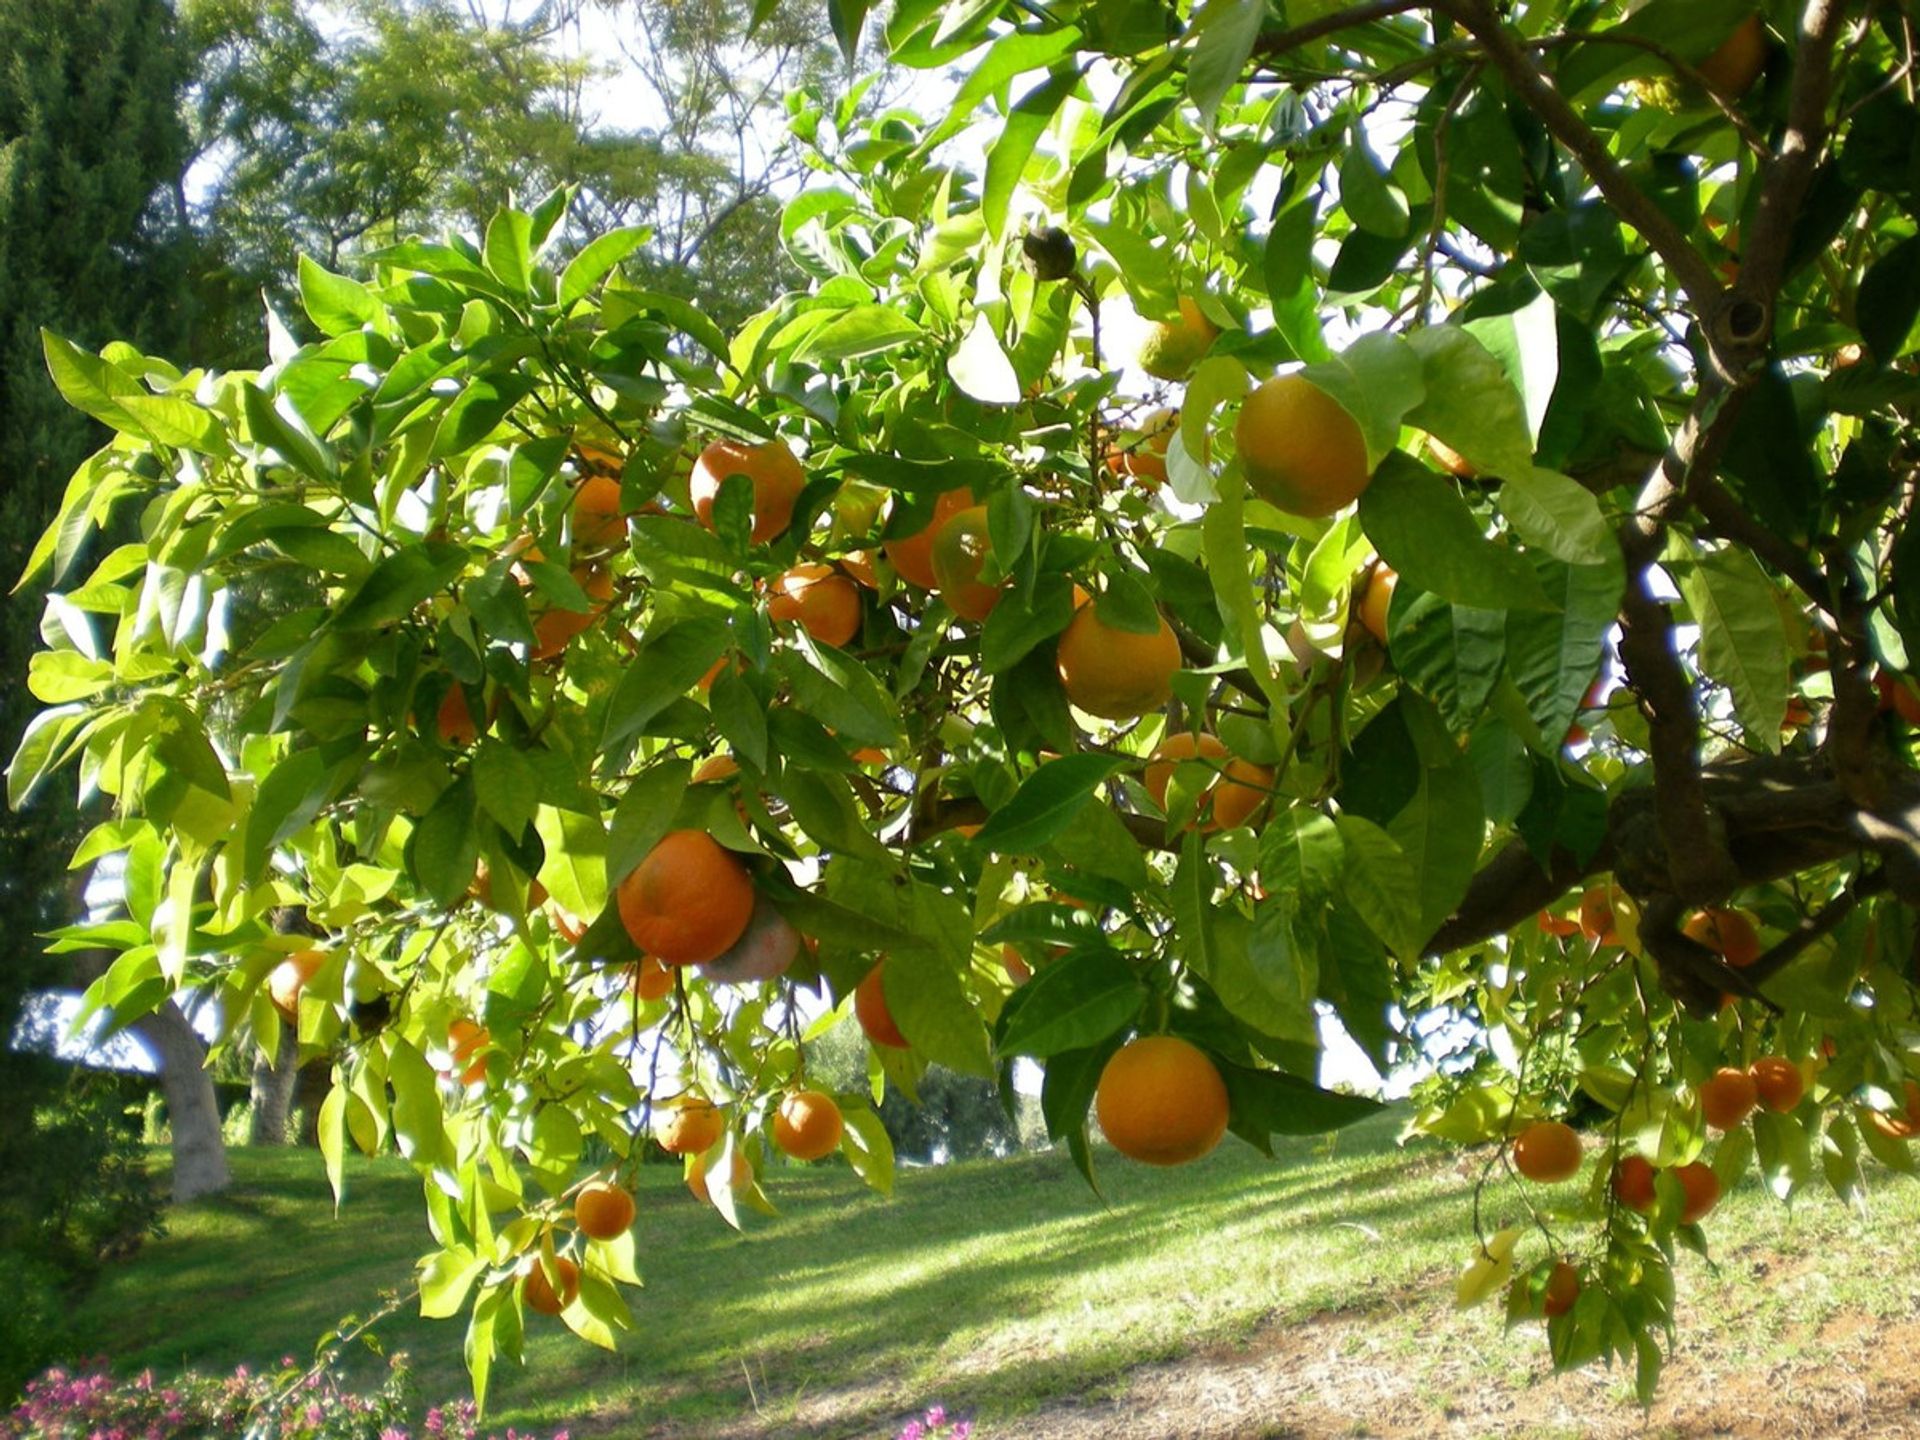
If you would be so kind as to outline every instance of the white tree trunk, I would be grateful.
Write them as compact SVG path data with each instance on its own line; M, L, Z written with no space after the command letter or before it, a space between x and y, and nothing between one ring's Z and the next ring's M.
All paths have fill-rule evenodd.
M205 1067L206 1048L175 1000L169 998L162 1007L132 1026L158 1053L172 1140L173 1175L171 1196L176 1205L229 1187L230 1177L221 1129L221 1118L211 1074Z

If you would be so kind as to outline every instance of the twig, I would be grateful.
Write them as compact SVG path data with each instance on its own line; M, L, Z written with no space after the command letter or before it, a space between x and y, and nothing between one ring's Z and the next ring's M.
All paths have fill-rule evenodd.
M1292 28L1260 37L1255 43L1252 54L1255 59L1268 59L1291 51L1344 30L1355 28L1419 8L1424 0L1370 0L1370 2L1326 15Z

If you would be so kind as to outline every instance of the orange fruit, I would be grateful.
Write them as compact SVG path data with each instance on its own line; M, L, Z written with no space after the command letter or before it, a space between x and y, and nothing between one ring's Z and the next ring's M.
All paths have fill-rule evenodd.
M577 546L600 548L618 545L626 540L627 526L621 505L621 488L619 480L602 475L588 475L575 489L570 509L573 543Z
M525 1277L523 1290L524 1300L528 1308L545 1315L558 1316L578 1298L580 1283L579 1269L575 1262L564 1256L555 1257L553 1268L558 1277L560 1287L557 1292L538 1256L532 1256L523 1267Z
M1166 736L1156 748L1142 778L1145 788L1163 810L1174 769L1179 762L1195 759L1216 763L1217 773L1198 800L1195 813L1205 832L1234 828L1248 821L1270 797L1274 779L1272 769L1231 757L1227 747L1213 734L1181 732Z
M1733 909L1710 908L1691 915L1683 927L1683 933L1689 938L1723 956L1729 966L1745 967L1757 960L1762 950L1754 924L1744 913Z
M857 584L851 579L826 564L806 563L792 567L774 582L768 614L775 621L797 621L817 642L841 648L860 631L861 605Z
M691 779L692 783L704 783L726 780L739 774L738 762L731 755L717 754L707 758L692 772Z
M1336 400L1297 373L1267 380L1244 401L1234 432L1243 472L1255 493L1286 512L1307 517L1329 516L1355 501L1372 478L1365 442L1357 422Z
M1141 488L1150 489L1167 479L1166 456L1179 423L1178 411L1162 408L1151 413L1142 421L1138 436L1120 453L1126 473L1145 483Z
M1384 648L1388 643L1388 618L1392 595L1397 585L1397 572L1383 564L1376 564L1369 573L1359 609L1359 618L1364 629Z
M831 1097L822 1092L804 1089L791 1092L782 1100L775 1115L772 1130L774 1144L790 1157L804 1161L819 1160L838 1148L845 1127L841 1112Z
M1023 984L1032 976L1032 968L1012 944L1003 944L1001 948L1001 958L1003 966L1016 985Z
M1473 466L1457 451L1430 433L1426 438L1426 447L1435 461L1450 474L1461 479L1472 479L1476 473Z
M1709 1127L1723 1131L1731 1130L1742 1124L1759 1103L1758 1089L1754 1080L1748 1072L1724 1066L1698 1088L1704 1118Z
M1211 1057L1188 1041L1171 1035L1145 1035L1128 1042L1107 1061L1096 1087L1095 1110L1102 1132L1119 1153L1147 1164L1170 1166L1194 1161L1213 1151L1226 1131L1230 1104L1225 1084Z
M497 911L491 877L491 870L487 861L483 858L477 861L474 880L467 893L477 899L485 908ZM526 892L526 901L529 911L545 904L550 894L537 876L529 879Z
M1905 1107L1903 1112L1870 1112L1868 1118L1876 1130L1889 1138L1900 1140L1910 1139L1920 1131L1920 1083L1908 1078L1903 1085Z
M686 1177L686 1183L691 1193L703 1203L711 1203L711 1197L706 1178L706 1167L703 1155L696 1155L689 1161ZM736 1148L730 1165L731 1187L734 1192L741 1193L749 1188L754 1178L751 1163L741 1149Z
M932 548L935 537L950 518L975 505L970 490L965 486L939 494L935 502L931 519L925 527L911 535L883 541L883 552L901 578L923 589L933 589L937 583L932 560Z
M1720 1198L1721 1188L1717 1177L1711 1168L1703 1163L1696 1161L1676 1167L1671 1173L1682 1187L1684 1197L1680 1219L1682 1223L1695 1224L1713 1210Z
M662 1148L670 1154L683 1155L704 1153L719 1141L725 1129L725 1119L721 1110L705 1097L687 1094L665 1103L661 1108L669 1112L663 1121L657 1122L656 1137Z
M275 1008L289 1024L298 1024L298 998L305 985L326 961L326 952L316 949L297 951L278 964L268 976L268 995Z
M1761 1102L1773 1111L1784 1113L1794 1110L1805 1094L1805 1080L1799 1068L1783 1057L1771 1056L1756 1060L1749 1069Z
M840 568L860 585L868 589L877 590L879 585L871 551L860 550L849 552L839 558Z
M567 944L576 945L583 939L589 927L586 922L555 901L549 901L545 908L551 925L555 933Z
M694 465L689 484L689 495L699 522L711 530L713 505L724 480L735 474L745 474L753 486L753 520L750 541L762 544L783 534L791 524L793 508L805 484L805 471L790 449L779 440L753 446L730 440L717 440L702 450Z
M651 1002L672 993L674 986L673 972L655 957L649 955L627 967L626 985L642 1002Z
M1171 381L1185 381L1221 332L1192 298L1181 296L1178 303L1178 321L1153 323L1144 337L1137 355L1138 366L1154 378Z
M487 1065L485 1055L481 1053L490 1043L490 1032L485 1028L470 1019L456 1019L450 1024L448 1034L452 1057L461 1084L470 1085L486 1079Z
M1650 1210L1655 1202L1655 1168L1643 1157L1634 1153L1621 1159L1615 1167L1612 1179L1613 1192L1620 1203L1633 1210L1644 1213Z
M470 745L478 738L480 731L472 715L465 688L456 682L448 690L440 705L436 719L437 732L444 743L458 747Z
M1723 43L1697 67L1711 90L1725 101L1740 99L1752 86L1765 66L1767 50L1766 32L1760 16L1751 14Z
M571 574L593 604L588 611L578 612L556 607L547 608L534 619L536 641L532 654L533 659L549 659L561 654L572 639L592 626L607 607L614 594L613 575L605 566L596 564L574 568Z
M853 750L849 757L855 764L865 767L886 766L892 762L885 751L873 746L866 746Z
M1560 1316L1571 1310L1576 1302L1581 1288L1579 1273L1573 1265L1563 1260L1556 1263L1550 1274L1543 1293L1543 1312L1549 1318Z
M1577 1133L1570 1127L1558 1121L1537 1121L1524 1128L1513 1142L1512 1151L1513 1164L1522 1176L1538 1183L1555 1183L1569 1179L1578 1172L1581 1161L1581 1146Z
M991 550L986 506L976 505L955 513L941 526L932 543L931 562L938 592L951 608L963 618L977 622L984 621L998 603L1004 592L1002 584L989 585L981 582L978 577Z
M593 1181L582 1187L575 1198L574 1213L577 1229L591 1239L604 1241L616 1239L630 1228L636 1216L636 1204L632 1194L619 1186L603 1181Z
M884 959L873 967L859 983L855 991L855 1016L861 1028L873 1044L890 1048L907 1049L909 1044L891 1014L886 1002L882 982Z
M1567 938L1581 933L1581 922L1575 918L1556 916L1543 909L1538 915L1538 924L1541 931L1549 935L1561 938Z
M1580 929L1587 938L1608 945L1618 943L1609 887L1604 885L1590 888L1583 893L1579 913Z
M1156 634L1146 635L1106 625L1099 618L1092 602L1080 606L1059 642L1056 669L1069 702L1082 711L1111 721L1133 720L1165 705L1172 695L1172 678L1182 665L1178 641L1163 618Z
M617 887L616 900L620 918L637 948L669 965L703 964L726 952L745 930L753 912L754 888L741 861L703 831L679 830L668 833Z

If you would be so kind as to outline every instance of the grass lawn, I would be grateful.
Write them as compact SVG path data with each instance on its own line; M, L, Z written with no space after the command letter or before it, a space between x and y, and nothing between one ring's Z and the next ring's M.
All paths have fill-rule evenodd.
M1326 1340L1396 1369L1421 1404L1444 1416L1465 1387L1523 1393L1545 1367L1538 1333L1504 1333L1492 1309L1457 1316L1446 1302L1451 1276L1467 1257L1475 1167L1454 1151L1394 1144L1398 1117L1386 1116L1329 1139L1290 1143L1272 1163L1232 1140L1205 1163L1162 1172L1103 1156L1104 1201L1087 1190L1062 1152L902 1173L892 1201L874 1198L838 1167L775 1171L767 1188L783 1213L738 1236L684 1192L675 1169L650 1170L640 1190L640 1256L647 1289L635 1297L636 1327L616 1356L588 1348L551 1321L532 1316L528 1366L495 1371L495 1423L570 1425L576 1434L888 1435L916 1407L935 1400L978 1413L984 1432L1022 1434L1049 1409L1123 1395L1138 1367L1206 1351L1229 1353L1333 1314L1366 1321ZM306 1354L319 1333L408 1282L412 1259L428 1245L416 1181L399 1162L359 1163L336 1219L315 1152L235 1151L235 1191L173 1213L169 1234L109 1271L86 1299L81 1318L96 1348L124 1369L221 1368ZM1915 1316L1911 1234L1920 1215L1920 1187L1886 1179L1865 1218L1816 1193L1789 1211L1750 1186L1729 1197L1708 1223L1721 1269L1684 1258L1681 1346L1737 1368L1817 1353L1835 1317L1891 1323ZM463 1393L459 1324L398 1315L381 1328L389 1349L407 1349L430 1399ZM1626 1382L1605 1380L1604 1403L1620 1408ZM1496 1190L1486 1210L1497 1221L1515 1207Z

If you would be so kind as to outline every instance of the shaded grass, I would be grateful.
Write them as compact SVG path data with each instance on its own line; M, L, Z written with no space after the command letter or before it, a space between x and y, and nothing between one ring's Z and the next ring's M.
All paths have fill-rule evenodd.
M770 1433L874 1434L931 1399L1002 1421L1065 1397L1109 1393L1133 1366L1250 1339L1261 1327L1337 1310L1376 1312L1381 1352L1416 1372L1429 1362L1449 1280L1470 1249L1475 1168L1448 1150L1393 1144L1398 1119L1389 1115L1328 1139L1285 1143L1274 1162L1234 1144L1202 1164L1163 1172L1103 1157L1101 1198L1088 1191L1061 1152L902 1173L892 1202L873 1197L840 1167L774 1170L767 1187L782 1213L737 1235L684 1192L674 1168L649 1169L640 1185L640 1258L647 1289L633 1297L637 1327L614 1356L586 1347L553 1322L531 1317L527 1367L496 1371L493 1409L500 1424L569 1423L577 1433L632 1434L670 1425L698 1435L754 1417ZM173 1213L170 1234L107 1273L80 1318L119 1368L220 1368L306 1354L319 1332L410 1283L411 1261L429 1245L416 1178L398 1162L360 1162L351 1169L348 1203L336 1219L314 1152L235 1151L236 1191ZM1822 1324L1843 1312L1893 1317L1913 1313L1909 1235L1920 1214L1920 1186L1887 1183L1865 1220L1818 1196L1789 1212L1750 1187L1731 1196L1709 1222L1721 1273L1689 1257L1681 1264L1693 1314L1716 1318L1691 1340L1732 1361L1760 1364L1783 1347L1817 1345ZM429 1398L462 1393L461 1326L401 1313L380 1327L388 1349L408 1349ZM1485 1331L1488 1382L1523 1387L1540 1346L1477 1314L1464 1321ZM1491 1224L1518 1215L1517 1193L1498 1185L1481 1202ZM1579 1185L1548 1192L1576 1204ZM1570 1245L1592 1231L1569 1226Z

